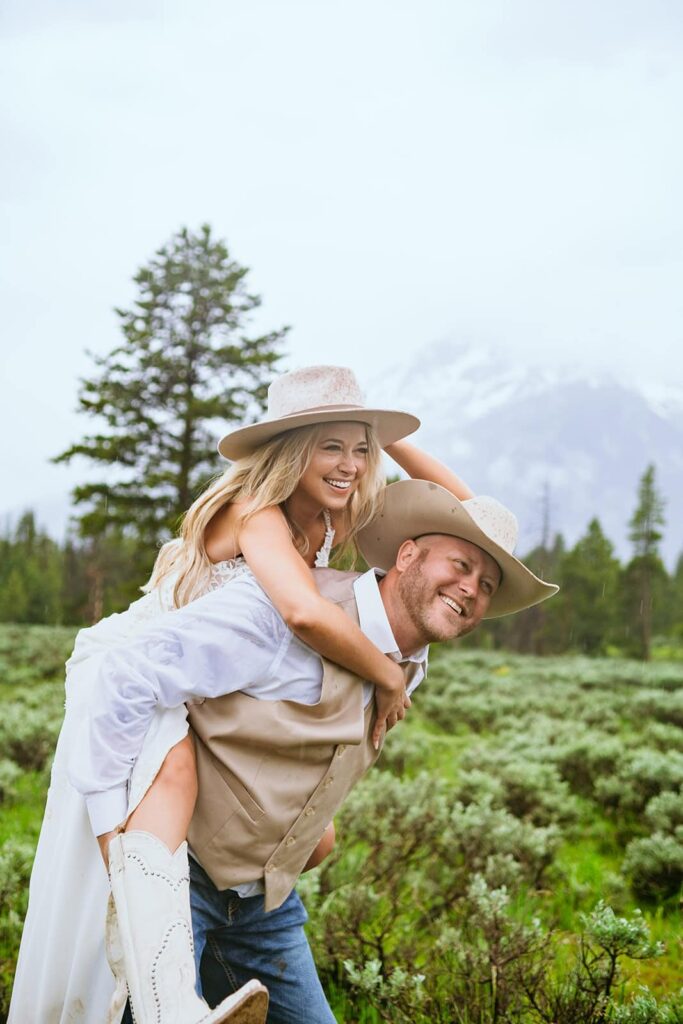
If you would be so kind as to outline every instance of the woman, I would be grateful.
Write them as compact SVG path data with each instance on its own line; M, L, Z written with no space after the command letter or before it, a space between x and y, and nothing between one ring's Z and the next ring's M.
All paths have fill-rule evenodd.
M87 708L88 684L95 672L93 658L145 627L154 616L229 580L235 573L252 570L294 632L317 651L377 684L379 720L390 726L403 714L403 683L396 665L378 651L340 610L318 596L309 568L326 563L333 542L347 544L375 511L381 495L380 445L411 475L432 478L463 498L471 493L452 473L398 439L415 429L419 421L406 414L366 408L352 372L338 368L315 367L282 376L270 387L268 419L229 434L219 445L222 454L238 461L193 505L184 522L182 541L162 550L152 581L153 589L126 612L79 633L67 680L67 712L55 759L53 779L31 885L31 896L9 1022L82 1020L86 1023L120 1019L121 999L106 1017L113 984L100 940L108 887L82 801L65 779L65 763L69 747L77 741ZM123 819L128 830L152 832L173 851L184 840L196 789L184 708L157 713L134 772ZM105 854L109 835L100 842ZM93 819L95 833L104 831Z

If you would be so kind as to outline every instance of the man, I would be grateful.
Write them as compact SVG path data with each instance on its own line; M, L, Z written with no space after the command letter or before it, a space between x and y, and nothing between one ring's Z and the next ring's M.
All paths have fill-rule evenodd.
M107 656L99 682L101 694L91 713L89 743L83 744L73 771L74 782L91 802L114 801L122 794L154 707L193 701L188 714L197 739L199 798L190 830L193 922L197 965L205 952L204 975L214 999L219 999L255 975L270 989L269 1022L332 1024L334 1019L319 982L303 930L306 915L293 886L345 796L379 756L372 744L373 688L315 654L292 635L254 579L248 575L176 612L133 646ZM471 632L485 618L521 610L550 596L558 589L538 579L512 555L517 521L494 499L475 498L462 503L436 484L413 480L389 486L382 515L361 534L360 546L369 563L384 573L379 581L374 569L363 575L322 570L317 575L321 591L356 619L373 642L403 665L408 695L424 677L427 643L453 639ZM161 879L160 888L182 890L182 859L149 834L128 832L111 841L111 872L124 948L135 945L151 914L137 897L140 880ZM184 926L173 908L170 925L149 952L149 992L138 997L164 1021L163 1001L178 997L164 990L162 968L185 974L168 955L169 930L175 943ZM131 993L138 983L126 958L126 973ZM152 905L152 916L162 916L161 903Z

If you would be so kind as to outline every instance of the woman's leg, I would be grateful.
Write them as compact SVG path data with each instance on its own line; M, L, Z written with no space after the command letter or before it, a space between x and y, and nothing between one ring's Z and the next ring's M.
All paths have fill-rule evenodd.
M128 820L125 831L137 830L150 833L162 840L172 853L185 840L197 797L197 777L194 744L189 733L185 738L170 749L155 779L140 803Z

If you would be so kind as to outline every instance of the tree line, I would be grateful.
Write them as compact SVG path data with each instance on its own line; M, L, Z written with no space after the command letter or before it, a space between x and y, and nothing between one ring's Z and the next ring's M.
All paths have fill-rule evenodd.
M536 547L523 559L537 574L560 584L560 593L550 601L519 615L490 621L485 629L462 642L470 646L486 646L540 654L579 652L593 657L612 653L647 659L654 645L683 648L683 553L670 573L659 555L660 530L654 524L658 513L660 525L662 501L657 492L654 465L643 473L630 530L633 555L626 563L619 560L597 517L591 520L584 535L570 548L559 534L550 547ZM30 510L0 538L0 622L85 625L110 612L120 610L138 595L151 567L156 547L149 548L143 573L137 572L142 560L139 540L119 527L96 540L72 535L60 544L38 526Z
M536 547L524 560L538 575L561 585L560 593L551 600L515 616L492 621L484 634L465 642L509 648L520 652L551 654L573 651L593 656L616 654L648 660L655 641L659 648L668 647L673 655L683 647L683 552L672 572L668 572L659 552L664 524L664 502L657 488L655 466L651 463L642 475L629 528L632 557L623 564L616 556L614 546L605 534L598 518L591 519L584 535L569 549L560 533L550 545Z
M128 605L148 578L159 544L175 535L184 512L216 472L215 434L221 429L253 419L261 412L288 327L255 334L250 325L261 300L246 287L248 270L232 258L225 243L214 238L208 224L195 233L182 228L135 275L136 296L129 309L116 309L123 339L107 356L93 356L95 373L79 382L78 409L95 423L93 431L55 457L56 463L80 459L103 470L101 478L74 488L76 512L72 534L60 545L39 528L30 510L0 538L0 621L85 624ZM668 575L659 554L664 509L651 465L643 476L631 525L633 559L621 566L597 519L592 521L585 536L569 551L559 535L550 547L538 547L527 559L539 575L562 584L560 597L511 620L493 622L481 642L544 654L574 649L597 655L615 649L647 659L655 636L683 641L683 561Z

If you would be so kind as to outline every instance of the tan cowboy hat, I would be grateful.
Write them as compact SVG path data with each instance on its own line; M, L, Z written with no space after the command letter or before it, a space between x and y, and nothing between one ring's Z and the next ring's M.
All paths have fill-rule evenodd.
M492 598L485 618L492 618L516 612L541 602L556 593L559 587L539 579L512 554L517 539L518 527L515 515L494 498L482 496L460 501L444 488L432 482L414 479L396 482L386 488L382 510L358 535L358 545L368 564L388 571L394 564L399 548L404 541L428 534L445 534L470 541L489 554L498 564L503 575L500 586Z
M364 395L352 370L334 366L312 366L284 374L273 381L268 390L268 409L266 418L256 423L232 431L221 439L218 445L219 452L226 458L234 460L249 454L262 444L283 432L299 427L327 422L344 421L361 422L373 427L381 448L415 431L420 426L420 419L410 414L398 411L367 408L364 404Z

